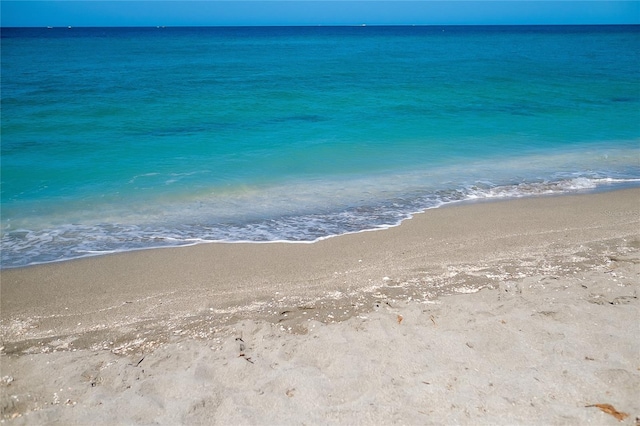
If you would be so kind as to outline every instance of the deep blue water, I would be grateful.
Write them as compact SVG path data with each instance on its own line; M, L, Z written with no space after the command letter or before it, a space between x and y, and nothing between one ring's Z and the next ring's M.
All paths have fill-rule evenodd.
M1 247L3 268L141 248L191 244L204 241L311 241L333 235L390 226L418 211L459 200L571 192L640 184L640 26L426 27L367 27L130 28L2 29Z

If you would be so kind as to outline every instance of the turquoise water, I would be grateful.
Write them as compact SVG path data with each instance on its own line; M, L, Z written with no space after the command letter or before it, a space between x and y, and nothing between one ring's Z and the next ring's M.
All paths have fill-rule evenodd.
M191 244L206 241L308 241L349 232L393 226L418 211L461 200L573 192L640 184L640 30L639 26L555 27L369 27L342 27L2 29L2 193L1 243L3 268L134 249Z

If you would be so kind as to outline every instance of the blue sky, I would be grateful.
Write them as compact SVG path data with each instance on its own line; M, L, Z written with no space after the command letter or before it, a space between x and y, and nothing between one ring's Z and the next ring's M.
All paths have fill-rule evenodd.
M9 1L1 0L1 26L154 26L159 25L176 26L257 25L357 25L362 23L387 25L394 24L420 24L424 25L465 24L612 24L628 23L640 24L640 0L619 1L541 0L486 0L386 1L380 0L358 1L335 0L321 1L304 0L290 1L245 0L225 1L198 0L194 1L151 0L133 1L118 0L112 1L86 0L82 1L60 0L31 0Z

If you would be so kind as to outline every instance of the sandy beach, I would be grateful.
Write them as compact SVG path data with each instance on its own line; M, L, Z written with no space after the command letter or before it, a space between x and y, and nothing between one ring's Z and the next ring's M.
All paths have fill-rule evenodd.
M425 211L395 228L334 237L311 244L273 243L264 244L222 243L124 253L1 271L1 423L20 425L49 424L368 424L549 424L640 425L640 188L609 192L463 204Z

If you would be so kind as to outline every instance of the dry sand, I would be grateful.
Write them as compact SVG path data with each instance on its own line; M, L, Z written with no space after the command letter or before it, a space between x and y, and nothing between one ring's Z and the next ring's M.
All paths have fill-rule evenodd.
M427 211L393 229L342 236L310 244L209 244L177 249L151 250L1 271L1 421L10 424L639 424L640 403L640 188L604 193L460 205Z

